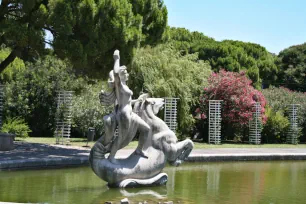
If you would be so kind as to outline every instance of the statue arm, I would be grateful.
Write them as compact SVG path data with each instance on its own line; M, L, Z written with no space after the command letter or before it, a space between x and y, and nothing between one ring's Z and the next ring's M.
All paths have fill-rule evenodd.
M120 69L120 59L119 50L115 50L114 55L113 53L114 61L114 66L113 71L114 69L114 74L118 74Z
M131 105L134 105L138 100L139 99L135 99L131 100Z

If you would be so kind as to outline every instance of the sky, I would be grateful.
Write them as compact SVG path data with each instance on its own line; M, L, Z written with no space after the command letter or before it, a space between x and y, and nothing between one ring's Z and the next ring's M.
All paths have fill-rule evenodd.
M246 42L250 42L259 44L265 47L270 52L277 54L282 50L291 46L301 44L306 42L306 0L187 0L163 0L168 10L168 25L174 27L183 27L193 31L198 31L219 41L225 39L238 40Z

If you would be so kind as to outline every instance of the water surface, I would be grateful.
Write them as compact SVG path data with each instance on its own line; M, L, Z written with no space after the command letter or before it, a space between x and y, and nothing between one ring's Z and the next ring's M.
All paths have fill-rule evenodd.
M183 203L258 203L281 203L304 204L306 200L306 161L285 161L281 162L237 162L215 163L184 163L180 168L168 167L163 170L169 175L167 186L157 187L129 189L111 189L107 187L105 182L99 179L92 171L89 167L45 170L7 171L0 171L0 201L13 202L48 203L103 203L106 201L118 201L126 197L134 203L142 202L146 200L149 203L157 203L163 201L171 201Z

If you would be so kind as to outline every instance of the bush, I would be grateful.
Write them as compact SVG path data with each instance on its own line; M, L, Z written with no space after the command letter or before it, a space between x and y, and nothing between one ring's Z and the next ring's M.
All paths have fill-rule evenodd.
M31 131L29 127L25 121L25 120L18 117L14 117L16 118L7 118L2 127L1 132L10 133L15 134L17 136L15 137L20 137L25 138L29 136L29 134Z
M101 135L104 129L103 126L103 117L114 109L111 107L107 107L100 105L99 94L101 90L101 84L95 84L93 85L87 85L81 93L81 94L75 96L73 100L72 113L72 120L74 131L79 134L84 135L87 131L89 127L94 127L96 131L96 136Z
M263 93L267 100L268 105L272 108L274 112L280 111L284 113L285 116L288 116L287 111L289 106L287 105L292 104L298 104L300 105L298 111L298 123L300 128L302 128L301 132L299 133L301 134L300 141L305 143L306 139L306 94L301 92L295 92L283 87L278 88L274 87L271 87L271 88L263 90Z
M262 142L265 143L284 143L286 140L286 135L289 125L289 121L284 115L282 111L280 111L274 112L272 108L267 108L266 111L267 121L265 125L264 126L262 133Z
M56 103L57 95L56 91L61 90L70 90L79 91L84 83L84 80L76 77L70 65L66 62L58 59L52 56L47 56L45 59L41 59L34 63L28 63L25 70L21 71L16 75L16 79L6 84L4 111L4 118L22 117L26 121L32 131L31 136L38 136L42 137L49 136L53 136L55 125Z

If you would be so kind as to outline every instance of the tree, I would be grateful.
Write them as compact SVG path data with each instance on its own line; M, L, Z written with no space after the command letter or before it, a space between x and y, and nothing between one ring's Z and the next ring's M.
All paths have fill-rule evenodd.
M198 32L191 32L183 28L170 28L170 41L175 43L176 46L185 53L199 53L199 59L204 60L209 62L213 70L217 72L222 69L234 72L246 71L248 76L252 79L254 86L260 90L262 83L267 86L275 82L277 79L278 68L275 63L276 58L263 47L253 43L247 43L239 41L226 40L219 42Z
M132 5L132 10L135 16L136 15L141 15L142 17L142 45L155 45L162 40L163 35L167 29L167 9L163 2L163 0L129 0L129 1Z
M286 87L292 90L305 92L306 90L306 78L305 80L306 74L306 43L299 45L290 47L280 52L278 56L278 65L280 69L280 73L279 82L281 85Z
M43 29L47 18L47 5L46 1L38 0L2 0L0 7L0 45L4 44L7 47L11 49L10 53L0 64L0 73L12 62L13 62L17 56L23 60L30 61L38 57L40 53L43 53L45 45L44 40L44 33Z
M22 72L25 68L25 64L24 64L23 60L22 60L17 57L13 62L9 64L5 70L0 74L0 78L2 82L9 82L15 79L18 72ZM7 48L4 48L0 50L0 63L7 58L8 55L10 54L11 50Z
M90 67L92 71L102 71L112 66L113 59L111 57L115 49L120 49L122 58L121 61L127 64L133 55L134 48L139 46L141 36L141 32L142 16L133 14L132 9L132 5L126 0L104 0L100 1L88 0L79 0L77 1L51 1L49 5L51 10L49 19L48 28L52 33L54 37L53 45L55 53L61 58L69 57L75 68L87 71Z
M149 47L139 49L136 53L134 60L132 62L130 69L130 77L129 84L136 96L141 92L149 93L153 97L179 97L178 116L178 129L181 133L185 133L191 130L195 121L191 112L197 101L197 97L200 93L202 87L207 85L207 79L211 72L210 67L207 63L198 60L198 54L191 54L183 56L172 45L166 44L162 45L159 45L153 48Z
M1 29L0 34L1 39L0 44L4 44L11 49L11 53L0 65L0 72L4 70L17 56L24 60L29 61L37 59L39 55L44 54L45 48L45 31L50 31L53 36L53 40L48 42L53 48L58 57L63 58L69 58L75 68L88 72L94 70L94 74L100 73L112 66L112 54L115 49L120 49L122 58L121 61L128 64L132 58L136 48L143 42L153 44L160 40L166 28L167 20L167 9L160 0L66 0L2 0L0 7L0 25Z

